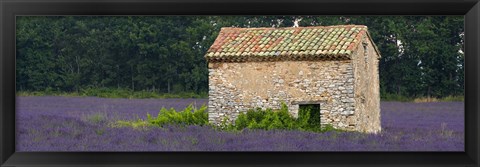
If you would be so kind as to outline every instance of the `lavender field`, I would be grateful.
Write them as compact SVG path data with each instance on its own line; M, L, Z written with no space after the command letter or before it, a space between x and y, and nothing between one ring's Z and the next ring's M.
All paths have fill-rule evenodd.
M111 123L120 120L126 120L145 119L147 113L157 115L161 107L174 108L180 111L192 102L198 107L208 102L206 99L114 99L90 97L33 96L29 97L17 97L16 103L16 151L23 151L464 151L464 102L437 102L423 103L381 102L381 117L383 132L378 134L365 134L354 132L336 132L316 133L310 132L277 130L273 131L255 130L245 130L241 132L227 132L219 131L207 126L203 127L198 126L137 129L126 127L111 127Z

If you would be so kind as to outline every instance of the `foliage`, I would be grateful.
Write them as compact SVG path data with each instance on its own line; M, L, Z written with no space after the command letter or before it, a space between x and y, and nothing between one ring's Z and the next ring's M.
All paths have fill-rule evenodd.
M207 69L203 54L214 39L212 26L196 17L85 17L62 16L58 17L23 17L18 20L17 39L17 91L43 91L47 89L64 92L79 92L83 89L96 88L124 89L128 88L134 91L141 91L167 93L192 92L199 94L207 91Z
M336 129L331 125L326 124L321 126L320 123L319 107L317 112L312 112L315 111L315 107L309 106L299 109L299 117L295 118L289 114L287 105L282 102L281 108L275 111L271 109L267 109L263 110L259 108L249 110L245 113L241 113L235 121L235 124L227 127L228 130L242 130L246 128L251 129L255 129L272 130L276 129L291 130L296 130L318 132L337 131L341 130Z
M278 129L282 129L291 130L295 128L295 118L289 115L287 107L283 104L281 108L277 111L274 111L271 109L262 110L261 108L257 108L253 110L249 110L245 113L241 113L235 121L234 129L238 130L242 130L246 128L253 129L262 129L267 130Z
M459 101L463 102L464 100L464 96L448 96L443 98L442 98L438 101L448 102L452 102Z
M313 131L319 130L317 129L322 126L321 124L320 115L320 110L319 105L309 105L303 106L301 105L299 109L299 114L298 118L300 123L300 127L303 129ZM323 125L324 126L329 126L328 128L334 128L330 125ZM324 127L325 130L327 127Z
M182 111L177 112L172 108L169 110L162 108L156 118L153 118L151 115L147 114L147 122L154 125L161 126L169 124L174 124L195 125L207 125L208 123L208 114L206 111L207 107L204 105L198 109L194 108L192 104L188 106Z
M381 96L382 101L391 101L410 102L453 102L458 101L463 102L464 100L464 96L462 95L457 95L455 96L451 95L444 97L440 98L432 97L408 97L401 95L395 94L383 93Z
M205 125L212 126L216 129L230 131L232 132L239 131L246 129L281 130L297 130L319 132L323 132L335 130L336 131L340 131L329 125L320 126L319 114L312 114L313 108L309 107L301 108L300 115L298 119L289 114L286 104L282 103L281 109L275 110L269 109L263 110L259 108L249 110L245 113L241 113L235 121L233 122L225 118L221 121L219 125L213 125L209 123L208 118L207 107L204 105L198 109L194 108L192 104L188 105L184 110L177 111L173 108L170 109L162 108L157 116L153 116L148 113L146 119L139 119L132 121L118 121L112 126L117 127L126 127L143 128L153 126L160 127L174 125L182 125L180 126L191 125L203 126Z
M136 127L153 126L162 127L166 125L195 125L199 126L208 125L208 113L206 112L207 106L203 105L198 109L193 106L193 104L189 104L183 111L177 111L173 108L167 110L166 108L162 108L159 113L156 117L152 117L148 112L146 120L139 119L135 121L117 121L117 126L127 126Z
M168 16L156 17L142 16L114 17L96 16L92 17L70 16L22 16L17 18L16 33L16 91L39 91L80 92L89 88L128 89L134 91L176 94L182 92L192 92L196 94L206 94L208 90L208 71L207 64L203 56L214 41L221 27L292 27L295 19L300 26L319 26L343 24L359 24L368 26L370 33L382 56L379 62L380 90L383 95L395 95L395 97L381 96L387 99L402 97L412 98L423 97L441 98L448 96L462 96L464 89L464 21L462 16Z
M199 93L189 92L167 93L163 93L147 91L135 91L128 89L122 89L100 88L88 88L86 89L80 89L79 92L71 92L53 91L49 90L43 91L20 91L16 92L16 96L46 96L44 95L53 96L93 96L107 98L136 98L140 99L149 98L205 98L209 96L203 92Z
M105 121L105 117L104 114L98 113L96 113L87 117L86 118L87 121L94 124L97 124Z
M381 100L384 101L396 101L405 102L412 101L415 99L408 97L407 97L403 95L388 93L382 93L381 96Z
M135 121L124 121L120 120L115 122L115 123L110 124L110 127L131 127L135 129L142 129L144 130L148 128L154 126L148 122L144 121L140 119L139 119Z

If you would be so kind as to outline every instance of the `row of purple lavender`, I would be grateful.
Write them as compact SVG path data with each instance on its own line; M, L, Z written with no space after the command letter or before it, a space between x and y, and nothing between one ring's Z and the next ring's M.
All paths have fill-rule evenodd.
M128 127L121 128L109 126L110 123L120 120L126 120L145 119L148 112L156 117L161 107L172 108L181 110L191 103L198 107L208 102L206 99L114 99L90 97L78 97L41 96L37 97L18 97L16 106L16 151L23 151L464 151L464 102L456 102L409 103L397 102L381 102L381 109L382 133L376 134L365 134L354 132L333 132L319 133L277 130L270 131L260 130L245 130L241 132L222 132L207 126L202 127L198 126L153 128L141 130Z

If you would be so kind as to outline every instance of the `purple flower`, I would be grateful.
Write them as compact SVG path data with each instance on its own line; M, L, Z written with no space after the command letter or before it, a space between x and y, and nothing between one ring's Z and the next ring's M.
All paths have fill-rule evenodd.
M207 104L207 99L113 99L90 97L63 97L45 96L41 97L17 97L17 132L17 151L464 151L464 102L456 102L409 103L395 102L381 102L381 114L382 132L378 134L365 134L357 132L334 132L318 133L298 131L278 130L252 130L246 129L239 132L230 132L220 131L208 126L179 126L151 127L143 129L136 129L128 127L111 127L111 123L120 120L127 120L146 119L147 113L156 116L161 108L174 108L178 111L184 109L188 104L195 103L198 108L203 104Z

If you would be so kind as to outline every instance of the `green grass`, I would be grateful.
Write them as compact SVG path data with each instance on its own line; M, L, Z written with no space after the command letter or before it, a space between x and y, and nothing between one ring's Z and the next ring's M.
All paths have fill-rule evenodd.
M208 98L208 93L206 92L199 93L189 92L167 93L163 93L147 91L133 91L129 89L122 89L100 88L89 88L85 89L82 89L77 92L70 92L56 91L52 89L47 89L43 91L17 91L17 96L92 96L106 98L136 98L140 99L151 98L161 98L159 99L168 98ZM390 101L413 102L421 102L440 101L445 102L460 101L464 101L464 95L452 95L444 97L439 98L425 97L409 97L401 95L386 93L381 93L381 101Z
M392 101L411 102L447 102L464 101L464 96L462 95L451 95L444 97L438 97L440 98L424 96L416 97L408 97L401 95L384 93L384 94L381 95L381 100L384 101Z
M163 93L147 91L133 91L129 89L120 89L98 88L89 88L87 89L83 89L77 92L68 92L56 91L49 89L42 91L17 91L17 96L71 96L75 97L80 96L92 96L106 98L136 98L140 99L151 98L207 98L209 94L205 93L182 92L174 93Z
M440 99L440 101L450 102L455 101L464 101L464 96L462 95L458 95L456 96L448 96Z
M414 98L408 97L401 95L385 93L381 94L381 100L384 101L397 101L406 102L410 102L414 100Z

